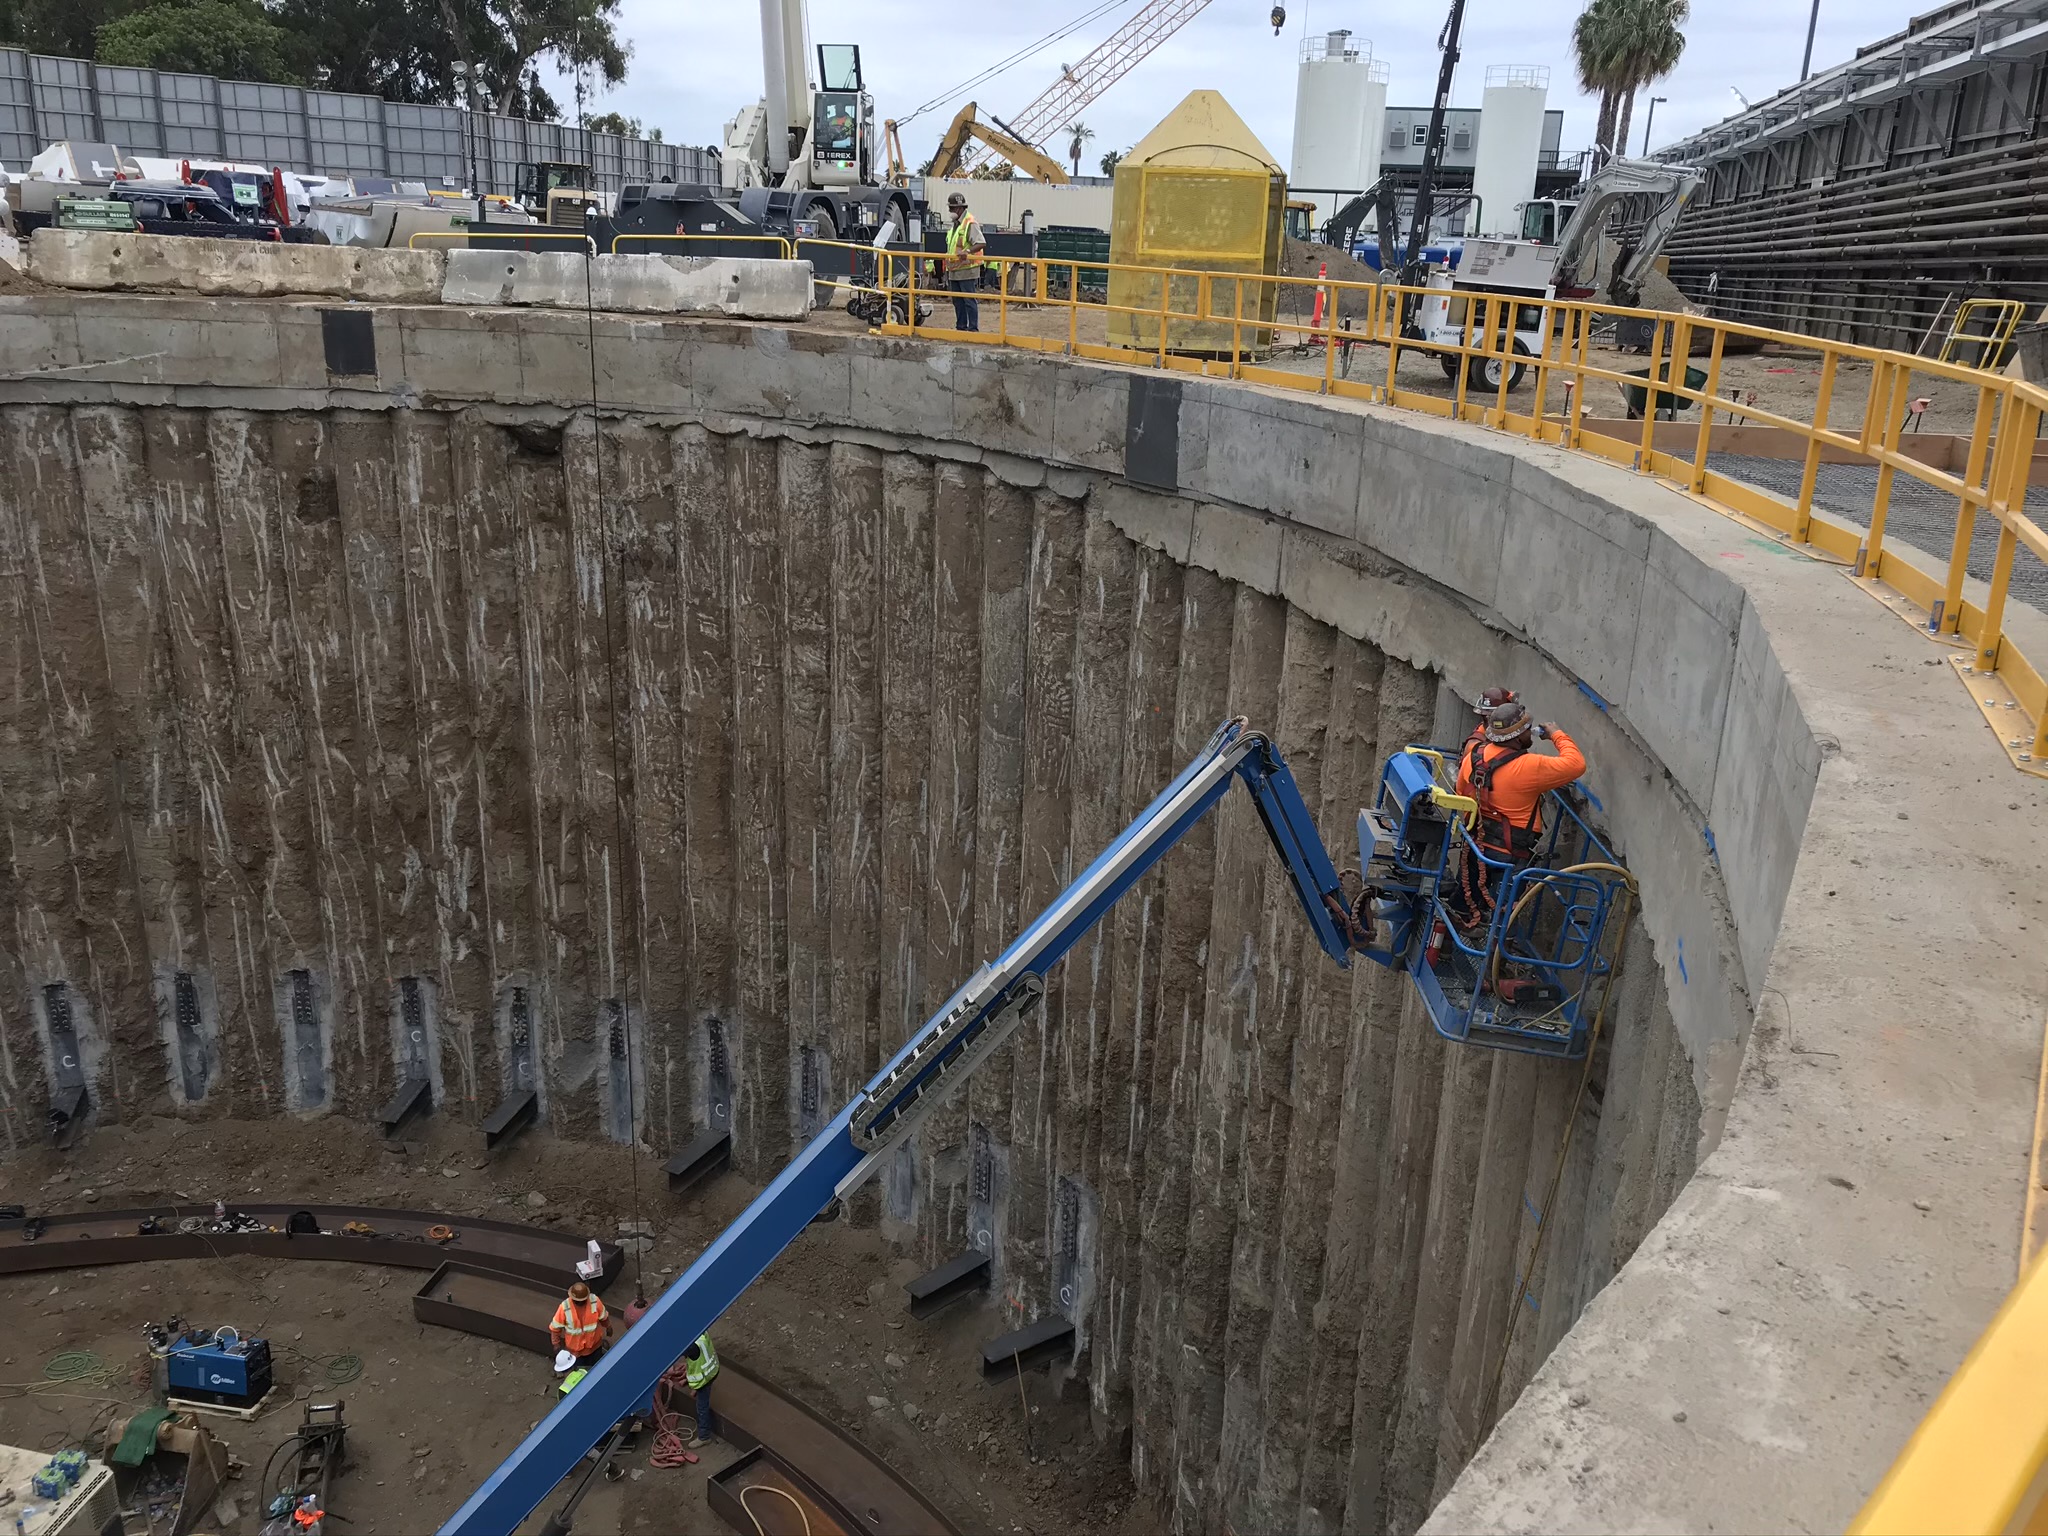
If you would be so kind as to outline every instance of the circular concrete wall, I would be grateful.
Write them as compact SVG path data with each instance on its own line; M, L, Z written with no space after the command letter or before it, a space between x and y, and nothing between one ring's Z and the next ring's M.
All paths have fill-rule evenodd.
M1996 835L1958 810L1926 741L1989 749L1912 633L1836 575L1638 478L1500 436L1243 388L1031 358L746 327L601 321L596 419L581 317L440 309L375 311L375 374L331 375L317 308L69 298L13 301L0 343L0 531L13 606L0 756L12 840L5 1125L26 1138L58 1082L52 1028L74 1032L95 1113L371 1113L406 1071L431 1066L442 1113L477 1118L529 1083L557 1133L677 1143L728 1115L743 1171L760 1177L1151 795L1226 713L1246 712L1280 739L1336 846L1390 746L1463 727L1455 697L1506 680L1585 743L1602 812L1645 893L1610 1032L1581 1101L1577 1069L1443 1045L1388 975L1336 972L1299 930L1249 810L1230 806L1132 895L1058 980L1050 1006L851 1213L936 1260L986 1236L1008 1298L1075 1316L1098 1423L1184 1528L1411 1530L1448 1491L1447 1525L1839 1522L2009 1279L2014 1229L1997 1179L2031 1101L2030 978L2001 945L2026 918L2016 871L2039 839L2038 796L1996 780L2021 813ZM1905 992L1912 954L1867 940L1902 869L1955 886L1933 942L1980 1026L1943 1040ZM1831 1362L1858 1381L1887 1348L1903 1365L1865 1400L1842 1454L1814 1457ZM1981 1118L1963 1152L1935 1061L1966 1068ZM1702 1469L1646 1494L1646 1454ZM1509 1314L1557 1177L1524 1314ZM1885 818L1882 857L1849 832Z

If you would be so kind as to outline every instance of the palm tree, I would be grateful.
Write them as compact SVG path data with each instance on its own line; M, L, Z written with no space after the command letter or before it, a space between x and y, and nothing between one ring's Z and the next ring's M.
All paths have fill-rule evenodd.
M1066 128L1065 132L1069 140L1068 153L1072 166L1072 174L1078 179L1080 158L1087 142L1095 137L1094 131L1083 123L1077 121Z
M1680 28L1689 18L1689 0L1592 0L1574 23L1572 38L1576 66L1581 88L1600 97L1600 109L1596 140L1605 157L1624 152L1636 90L1672 72L1686 44Z

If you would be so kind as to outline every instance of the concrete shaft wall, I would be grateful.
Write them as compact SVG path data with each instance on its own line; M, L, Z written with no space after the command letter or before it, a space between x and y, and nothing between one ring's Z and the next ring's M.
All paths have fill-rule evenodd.
M101 404L0 409L0 783L11 850L0 980L6 1137L31 1138L61 1067L52 1011L70 1013L96 1115L369 1113L424 1066L445 1113L479 1121L513 1088L535 1086L557 1132L678 1144L729 1110L741 1170L762 1179L1150 799L1228 714L1246 713L1280 740L1333 849L1343 850L1386 750L1466 725L1435 676L1338 630L1256 578L1256 524L1215 523L1178 556L1150 535L1175 499L1078 475L1048 480L866 443L583 415L507 420L474 410L255 411ZM1445 1046L1396 976L1330 965L1306 931L1249 805L1236 798L1187 840L1055 975L1046 1006L851 1211L934 1261L981 1241L1024 1314L1074 1316L1099 1424L1185 1529L1414 1529L1524 1381L1692 1173L1701 1107L1641 925L1582 1098L1579 1066Z

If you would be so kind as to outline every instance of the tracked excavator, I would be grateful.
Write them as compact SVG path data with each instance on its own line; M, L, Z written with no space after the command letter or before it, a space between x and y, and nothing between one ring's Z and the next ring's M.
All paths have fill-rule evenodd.
M1484 855L1474 835L1478 805L1455 791L1456 752L1412 746L1393 753L1382 768L1375 801L1357 816L1359 865L1339 872L1275 742L1240 719L1226 721L1189 765L999 956L981 966L818 1134L442 1527L442 1536L510 1536L594 1447L601 1453L545 1529L559 1533L626 1420L649 1414L658 1379L820 1213L851 1194L914 1134L927 1115L1036 1012L1060 960L1239 782L1246 788L1291 884L1302 916L1331 962L1347 968L1354 956L1409 975L1438 1033L1452 1041L1570 1059L1588 1052L1611 987L1631 880L1591 825L1592 798L1574 787L1545 796L1542 834L1527 860L1507 864ZM1496 892L1489 918L1473 924L1458 894L1482 876Z

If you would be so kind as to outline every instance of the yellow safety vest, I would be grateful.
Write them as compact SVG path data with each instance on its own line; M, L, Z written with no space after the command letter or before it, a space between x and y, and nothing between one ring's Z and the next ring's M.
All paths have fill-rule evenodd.
M972 235L979 232L978 222L970 212L948 230L946 267L949 276L963 276L971 274L979 267L985 265L993 268L993 263L979 262L974 258Z
M693 1392L704 1386L717 1376L719 1365L715 1349L707 1333L696 1340L699 1351L698 1359L685 1358L687 1383Z

